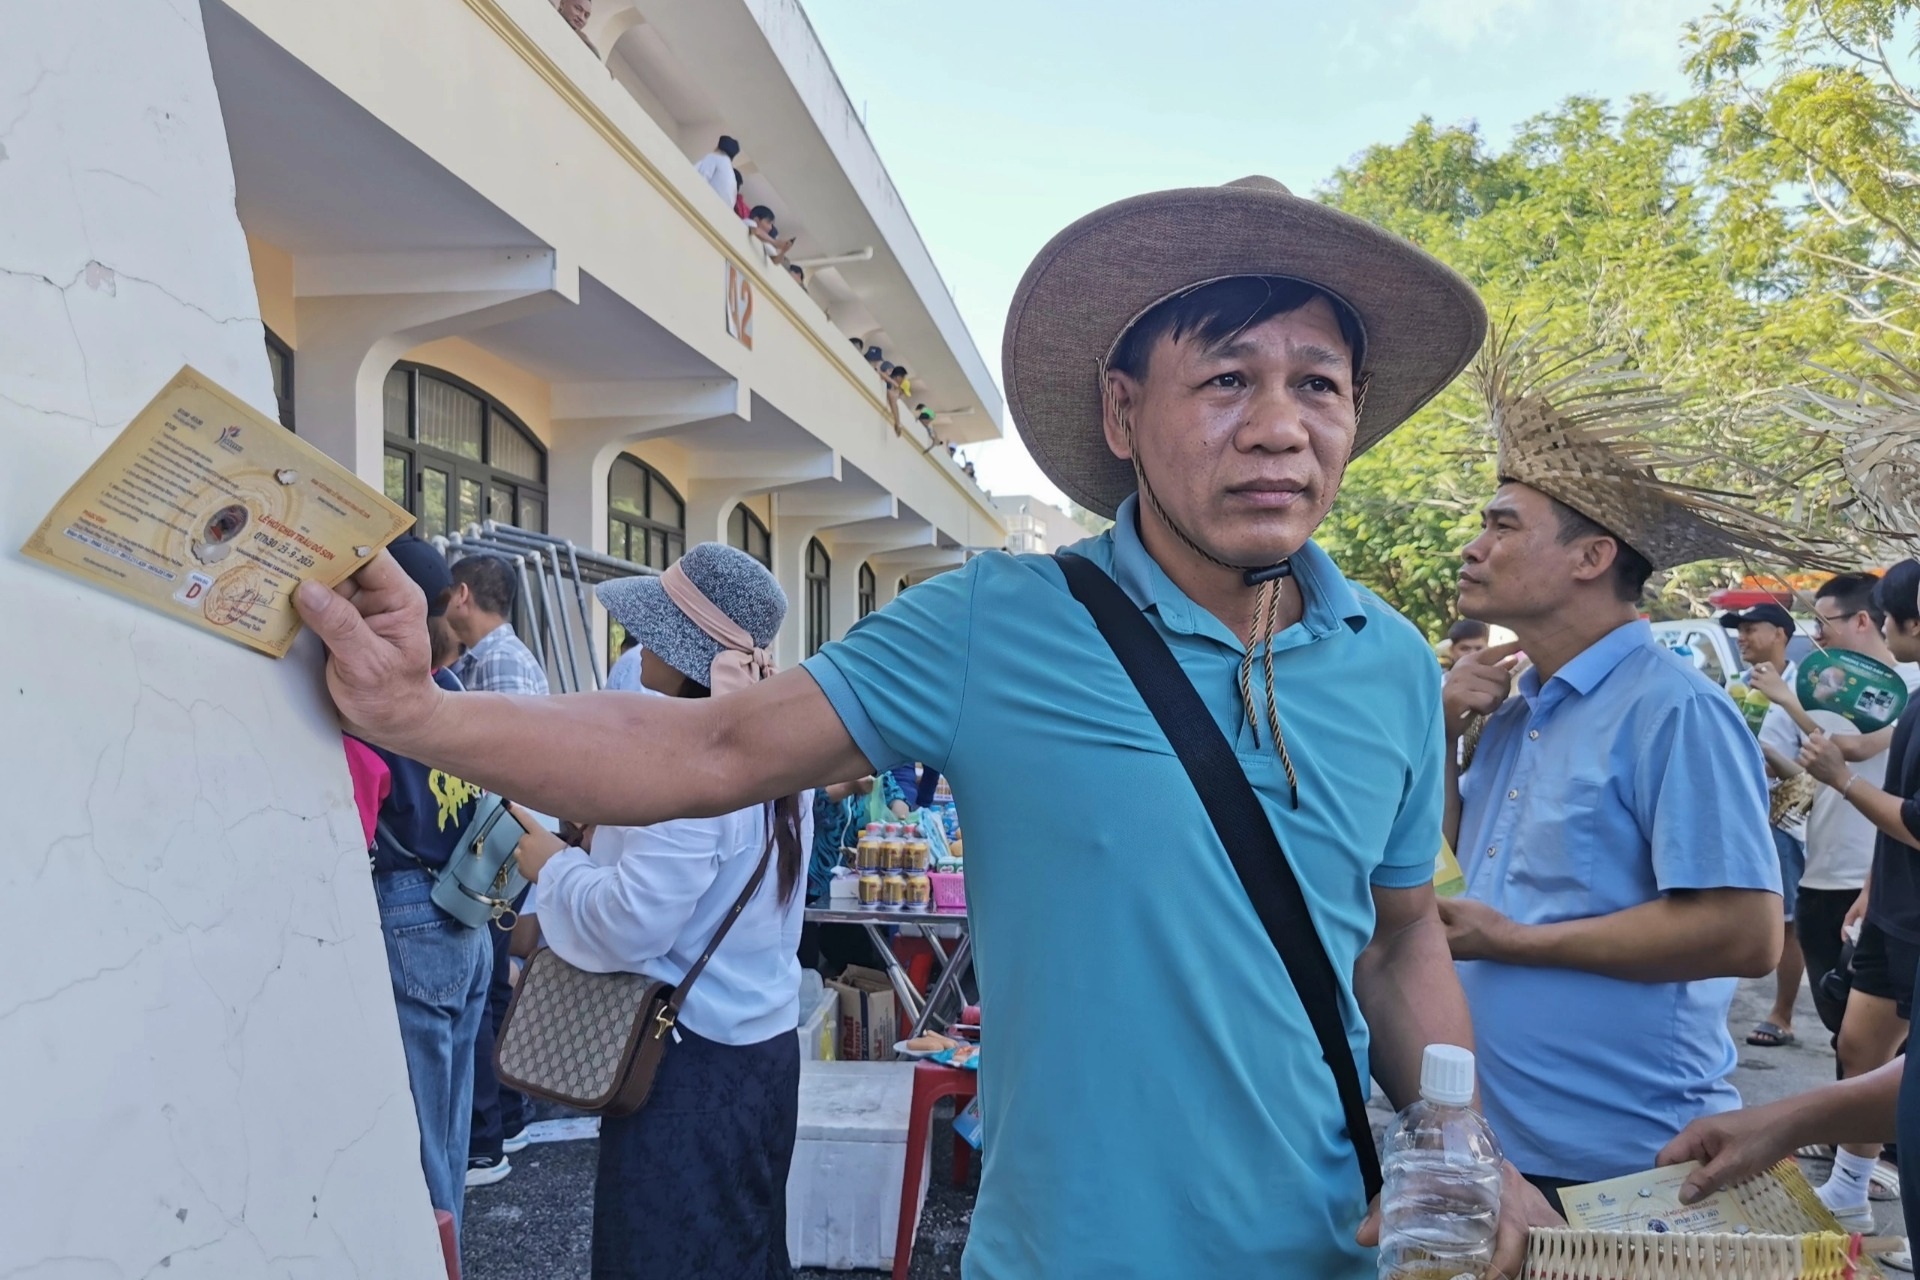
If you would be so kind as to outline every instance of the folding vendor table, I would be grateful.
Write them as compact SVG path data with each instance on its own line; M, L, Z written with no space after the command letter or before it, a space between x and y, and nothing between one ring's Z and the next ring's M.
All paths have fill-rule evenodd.
M955 1015L966 1002L961 982L971 966L971 940L966 912L908 912L855 907L807 907L804 916L809 923L856 924L865 928L883 962L897 999L912 1018L910 1037L923 1033L934 1020L943 1004L951 998L955 1003ZM940 967L939 978L923 1002L904 969L894 955L883 931L888 926L911 930L926 941ZM950 953L937 933L940 926L957 926L961 932ZM953 1021L946 1017L943 1026Z

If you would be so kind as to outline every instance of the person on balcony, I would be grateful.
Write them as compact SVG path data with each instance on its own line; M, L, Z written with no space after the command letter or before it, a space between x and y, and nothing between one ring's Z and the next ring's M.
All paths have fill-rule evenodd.
M674 701L600 693L555 700L442 694L426 679L421 597L383 554L335 592L303 583L296 605L328 648L327 686L352 730L556 813L627 824L722 812L919 759L967 797L969 902L982 999L996 1032L981 1074L987 1162L963 1262L969 1280L1275 1275L1372 1280L1378 1227L1368 1208L1377 1164L1359 1083L1372 1075L1395 1107L1414 1101L1426 1045L1475 1043L1431 885L1445 782L1438 667L1423 636L1313 543L1353 454L1381 440L1453 381L1483 342L1487 315L1471 284L1407 241L1257 176L1226 185L1136 195L1081 218L1044 247L1015 293L1004 344L1008 406L1036 463L1068 496L1117 523L1058 557L986 553L901 595L792 671L726 698ZM1314 1017L1278 949L1299 935L1272 931L1180 759L1070 583L1137 613L1204 708L1193 729L1217 733L1265 821L1234 844L1279 838L1331 970ZM1494 1266L1519 1274L1530 1224L1558 1219L1507 1165ZM1118 1070L1111 1038L1087 1028L1136 1027ZM1072 991L1075 1017L1061 1018L1059 992Z
M772 261L783 266L787 264L786 253L796 241L793 237L781 238L776 225L776 215L769 206L759 205L750 209L749 231L753 238L767 246L771 251Z
M586 35L585 28L591 16L592 0L560 0L559 11L563 18L579 37L583 44L598 57L598 50Z
M718 138L715 149L696 163L696 170L720 198L726 207L733 208L740 189L739 175L733 163L740 150L740 143L730 136L723 135Z

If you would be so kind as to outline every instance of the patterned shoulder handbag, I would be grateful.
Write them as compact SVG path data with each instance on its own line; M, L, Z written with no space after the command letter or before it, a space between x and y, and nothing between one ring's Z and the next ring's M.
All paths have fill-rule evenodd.
M623 1118L641 1109L648 1100L685 998L765 878L774 846L772 805L767 807L768 835L758 866L700 957L677 986L634 973L592 973L567 963L550 948L541 948L527 963L497 1034L495 1074L504 1083L523 1092L593 1114Z

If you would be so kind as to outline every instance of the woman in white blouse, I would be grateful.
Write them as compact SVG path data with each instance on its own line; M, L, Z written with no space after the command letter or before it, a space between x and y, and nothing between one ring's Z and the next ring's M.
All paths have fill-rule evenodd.
M792 797L713 818L677 820L646 827L594 827L590 854L537 831L521 841L519 863L537 887L541 939L569 963L594 972L635 972L678 984L766 862L764 877L688 994L647 1105L629 1118L602 1118L592 1246L593 1280L789 1280L791 1267L786 1241L786 1183L796 1135L799 1069L797 952L811 819L808 797ZM719 543L697 545L660 577L617 580L597 588L602 604L642 645L641 680L647 692L673 697L721 696L772 672L766 652L786 613L786 597L770 573L745 553Z

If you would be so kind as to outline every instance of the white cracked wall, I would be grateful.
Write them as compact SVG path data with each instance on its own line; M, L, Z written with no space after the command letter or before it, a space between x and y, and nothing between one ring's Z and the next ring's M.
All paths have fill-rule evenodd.
M271 387L222 123L195 0L0 0L0 792L0 1097L0 1279L101 1280L118 1277L429 1277L442 1274L364 851L311 637L279 663L28 564L16 550L66 486L184 361L272 413Z

